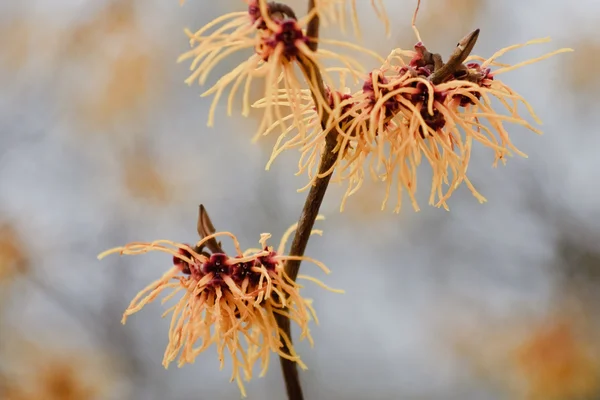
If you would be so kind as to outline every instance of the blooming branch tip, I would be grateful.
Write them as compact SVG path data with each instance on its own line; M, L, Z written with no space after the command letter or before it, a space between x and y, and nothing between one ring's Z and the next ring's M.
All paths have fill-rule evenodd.
M197 229L201 239L195 246L164 240L147 243L136 242L104 253L120 252L125 255L135 255L153 251L159 251L172 255L173 266L160 277L137 294L124 313L121 321L124 325L128 315L136 313L163 293L169 291L162 303L179 295L179 300L164 313L171 314L168 343L163 360L165 368L178 357L178 366L194 362L195 357L214 344L224 367L225 354L231 355L232 369L231 379L237 382L243 395L242 373L246 381L251 378L254 365L260 363L263 372L267 370L271 351L295 362L302 368L306 368L295 351L289 339L282 334L278 328L276 317L282 315L299 324L303 336L312 342L308 325L309 321L316 318L310 300L304 299L300 293L301 286L291 280L284 270L284 262L291 259L312 262L328 274L328 269L321 263L308 257L291 256L283 254L287 240L296 228L296 224L286 231L277 250L267 245L270 234L262 233L260 239L261 248L242 251L236 237L228 232L216 232L204 206L200 204ZM236 249L233 255L224 252L217 238L223 236L231 238ZM337 289L332 289L308 275L307 279L328 290L338 294L344 292ZM284 343L289 352L283 352Z

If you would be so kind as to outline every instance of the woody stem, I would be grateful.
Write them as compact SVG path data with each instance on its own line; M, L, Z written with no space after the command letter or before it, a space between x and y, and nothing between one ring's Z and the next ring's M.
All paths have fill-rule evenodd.
M326 143L321 158L317 178L311 187L305 201L291 246L290 255L297 256L303 256L317 217L332 175L331 169L336 162L337 154L333 152L336 145L336 140L332 129L326 139ZM305 58L300 58L299 64L309 84L315 104L323 104L317 99L327 99L326 93L321 73L313 62ZM303 400L303 395L296 363L280 356L281 366L289 400ZM316 14L308 23L307 30L307 35L311 40L308 45L313 52L317 52L319 29L319 18ZM300 260L288 260L285 265L285 271L290 278L295 281L297 277L301 262ZM277 322L280 329L291 341L290 320L285 316L277 313ZM329 111L319 107L322 128L325 129L329 118ZM310 13L315 7L315 0L309 0L308 12ZM284 344L282 351L290 355L290 349ZM326 175L322 175L329 171Z
M296 256L303 256L313 227L328 186L332 174L328 174L327 176L317 179L314 186L312 186L308 194L299 220L298 227L292 242L290 254ZM290 400L303 400L303 396L296 363L280 356L280 361L285 382L288 398ZM332 152L333 148L328 142L320 162L319 173L328 171L332 166L337 158L336 154ZM301 264L301 260L290 260L286 262L285 271L292 280L296 279ZM277 322L279 327L287 336L292 341L290 329L290 320L281 314L277 314ZM282 350L289 355L290 351L285 344Z

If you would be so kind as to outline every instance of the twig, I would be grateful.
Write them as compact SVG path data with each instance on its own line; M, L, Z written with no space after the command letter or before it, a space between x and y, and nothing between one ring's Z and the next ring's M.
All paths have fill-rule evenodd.
M335 130L331 130L327 137L325 147L320 162L318 176L307 195L290 250L290 255L300 256L304 254L308 241L333 172L329 170L333 167L338 156L334 151L336 143ZM299 63L311 89L311 94L316 105L321 104L318 99L327 99L326 91L320 71L312 61L302 58ZM286 387L287 395L289 400L303 400L303 395L296 363L280 356L280 361ZM316 52L318 47L319 27L320 21L316 12L307 25L307 36L312 39L308 44L312 51ZM285 271L292 280L296 279L301 264L301 260L288 260L285 265ZM290 320L286 316L278 315L277 322L280 329L291 339ZM325 130L329 117L329 111L324 107L318 107L321 115L321 125ZM315 6L315 0L309 0L308 13L312 13ZM289 349L285 344L282 350L289 354ZM330 171L326 176L321 175Z
M449 58L447 63L439 68L436 68L435 72L428 79L434 84L439 84L455 72L458 68L462 66L465 60L470 54L474 47L478 37L480 30L476 29L458 42L457 46Z
M318 178L310 190L305 201L296 232L291 245L290 255L301 256L304 254L310 235L323 200L331 177L331 173L321 178ZM280 356L280 361L283 373L289 400L302 400L303 396L300 384L296 363ZM327 171L332 167L336 160L337 154L333 152L335 145L335 141L327 141L325 149L320 162L319 173L323 173ZM301 262L300 260L290 260L286 262L285 271L289 277L294 281L297 277ZM291 342L290 320L286 317L279 314L277 316L278 327L287 335ZM284 344L283 351L289 354L289 349Z

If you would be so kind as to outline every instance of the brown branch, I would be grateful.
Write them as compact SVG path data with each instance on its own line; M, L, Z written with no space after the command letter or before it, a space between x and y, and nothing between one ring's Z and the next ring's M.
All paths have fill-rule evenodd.
M289 6L285 4L274 2L270 2L266 5L268 5L269 14L272 16L275 14L282 14L286 16L295 20L297 20L296 14L295 13L293 9Z
M310 234L326 192L332 173L321 178L317 178L316 182L311 188L305 201L296 232L291 245L290 255L302 256L304 253L309 240ZM290 400L303 400L303 396L296 363L280 356L280 361L285 382L288 398ZM335 140L327 140L324 151L321 158L319 169L319 174L326 172L333 166L337 158L337 153L333 152L335 145ZM301 260L290 260L286 262L285 271L292 280L296 279L301 264ZM291 341L290 321L286 316L276 315L279 328L284 332ZM282 350L286 353L290 353L289 349L285 344Z
M204 206L201 204L199 207L199 214L197 224L197 231L201 240L202 239L213 234L217 231L216 230ZM202 253L204 247L207 247L211 252L216 253L224 253L220 242L219 242L214 238L210 238L206 243L199 247L195 248L196 253Z
M304 255L313 227L333 172L332 171L325 176L318 177L309 191L300 216L297 229L294 236L289 254L296 256ZM309 84L314 102L321 117L322 129L326 129L330 114L328 110L322 106L324 101L328 98L321 73L314 63L306 58L300 58L299 64ZM304 400L296 363L280 356L280 360L288 398L290 400ZM324 149L321 158L318 172L319 176L330 170L334 165L338 156L334 151L336 144L335 130L331 130L327 137ZM313 52L317 52L320 22L319 18L316 13L308 23L306 35L311 38L308 46ZM285 271L292 280L296 280L301 262L300 260L288 260L285 265ZM290 319L278 313L277 318L278 327L292 341ZM308 13L312 13L315 6L315 0L309 0ZM284 343L283 352L290 354L289 349Z
M307 25L306 32L306 36L314 40L309 41L308 47L314 52L316 52L318 48L318 43L320 24L320 20L319 16L315 13L315 14L309 21ZM308 5L308 13L310 14L315 8L315 0L309 0Z
M435 72L428 79L434 84L440 84L457 70L463 63L470 54L474 47L478 37L480 30L476 29L464 37L457 45L457 46L449 58L447 63L442 66L438 69L436 68Z

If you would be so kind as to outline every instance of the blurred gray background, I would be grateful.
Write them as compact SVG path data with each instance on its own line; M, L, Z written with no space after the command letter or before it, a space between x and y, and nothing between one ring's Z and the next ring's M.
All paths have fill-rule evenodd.
M198 203L206 206L218 230L234 231L245 247L255 246L261 232L272 232L276 240L298 218L305 194L295 192L307 178L294 176L298 156L292 152L279 158L269 172L264 169L274 137L251 145L258 116L226 118L222 103L214 129L205 127L210 99L199 98L202 88L183 84L190 64L174 62L188 46L183 27L194 30L223 13L245 9L241 0L188 0L182 8L176 0L51 0L0 3L0 396L30 389L33 399L238 399L237 385L228 382L230 365L220 372L215 351L207 351L192 365L164 370L161 365L169 321L159 318L164 308L156 301L121 326L121 315L133 296L170 266L170 257L162 254L96 260L98 252L129 242L161 239L194 242ZM380 211L381 187L369 183L338 213L344 187L332 187L322 208L324 236L311 239L307 254L325 262L334 273L325 277L307 263L302 269L347 292L339 296L307 284L305 296L314 298L321 325L313 327L314 349L304 342L295 344L310 369L301 375L307 399L600 399L600 217L598 109L600 46L600 5L595 1L424 0L417 24L428 48L447 56L461 37L475 28L483 29L474 53L486 57L503 47L550 35L554 42L508 53L506 62L514 63L566 46L577 50L507 74L500 78L528 99L544 123L542 137L513 126L512 141L530 157L510 159L506 167L491 168L493 152L478 146L469 169L472 181L489 201L481 206L463 186L449 201L451 212L427 207L427 167L423 166L420 197L422 211L414 213L407 202L399 215ZM387 39L367 0L358 0L364 44L385 56L394 47L410 48L416 41L409 25L416 1L386 1L393 34ZM285 399L285 390L275 356L268 375L247 385L249 399ZM235 64L235 56L211 75L212 81ZM324 37L343 38L333 26L322 31ZM305 1L288 2L302 16ZM80 385L92 391L79 392L66 388Z

